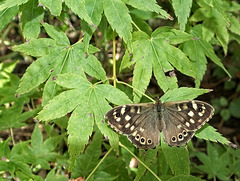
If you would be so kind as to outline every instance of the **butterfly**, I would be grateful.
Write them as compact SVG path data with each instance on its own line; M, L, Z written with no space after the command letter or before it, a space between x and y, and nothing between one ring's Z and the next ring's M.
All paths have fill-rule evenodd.
M197 130L199 129L207 122L211 119L214 113L214 108L209 104L205 102L196 100L188 100L184 101L178 101L162 103L159 100L155 103L148 103L128 104L115 107L110 110L105 114L105 118L108 119L108 124L115 130L121 134L126 135L133 145L140 149L147 150L151 148L155 148L160 142L160 133L162 132L164 140L169 146L179 146L186 145L191 139Z

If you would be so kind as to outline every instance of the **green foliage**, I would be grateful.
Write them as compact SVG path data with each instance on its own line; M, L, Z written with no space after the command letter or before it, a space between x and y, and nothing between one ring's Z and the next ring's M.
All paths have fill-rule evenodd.
M239 150L233 150L229 148L225 149L219 146L215 145L215 146L212 144L208 142L207 145L207 153L200 152L196 152L192 154L192 156L196 156L201 162L202 164L198 166L197 165L197 169L208 174L208 179L214 179L214 181L217 177L219 180L229 180L229 177L234 174L239 175L239 167L240 169L239 161L236 161L237 157L238 157L237 154L239 154Z
M152 84L162 90L163 94L160 100L164 102L194 99L203 94L209 93L214 86L200 88L205 73L213 81L217 79L226 80L232 77L231 81L223 83L224 90L231 91L233 96L222 95L215 98L212 102L218 115L225 121L240 118L239 112L240 100L239 94L240 90L238 83L240 64L239 46L240 40L240 28L238 12L240 5L234 1L208 0L201 0L197 1L187 0L164 2L159 5L156 0L80 0L5 0L0 2L0 23L2 52L10 53L0 58L0 130L4 136L0 143L0 162L1 180L7 178L17 180L69 180L65 176L69 171L73 179L102 180L199 180L205 177L212 179L229 180L231 176L239 180L240 175L240 151L225 147L232 144L211 126L207 124L197 131L196 137L207 141L207 152L199 152L194 144L181 147L169 147L163 140L161 135L161 144L154 149L146 151L138 150L129 142L125 136L120 136L110 128L104 118L104 114L113 106L132 103L146 102L146 98L151 99L148 95L144 95ZM17 66L20 61L31 63L20 79L16 74ZM23 132L24 127L31 127L31 135L22 139L17 137L18 131ZM232 55L230 62L223 64L221 54ZM199 158L200 164L190 164L192 157ZM133 159L138 161L138 166L134 168L129 166ZM47 171L43 179L37 174L42 170ZM113 52L113 58L109 60L108 52ZM206 73L207 67L211 68L213 73ZM195 87L182 87L191 85L194 81ZM223 145L212 144L208 141L220 143ZM119 54L119 61L115 60ZM234 39L235 44L230 46ZM111 70L113 61L113 73ZM132 78L129 82L129 74ZM114 86L109 84L113 81Z

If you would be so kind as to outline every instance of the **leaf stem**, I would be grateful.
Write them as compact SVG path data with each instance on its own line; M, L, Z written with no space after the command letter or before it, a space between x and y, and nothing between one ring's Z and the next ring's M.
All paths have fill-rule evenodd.
M155 178L159 181L161 181L161 180L148 166L143 162L133 153L124 145L120 143L122 142L119 142L119 145L125 149L135 158L136 158L139 162L140 163L148 170L150 171L148 172L151 172Z
M154 102L156 101L144 93L132 86L124 82L117 80L117 83L120 83L132 88L133 89L146 97L153 102Z
M13 130L14 129L10 128L10 132L12 140L13 146L15 146L15 142L14 137Z
M137 29L137 30L142 32L142 30L136 25L134 21L132 21L132 23Z
M99 162L96 166L88 176L85 181L88 181L90 178L94 173L100 165L109 154L113 149L112 147L111 147L101 160Z
M113 80L114 81L115 79L116 83L118 83L123 84L133 89L141 94L146 97L153 102L155 102L155 100L150 97L136 88L130 85L129 84L122 81L120 81L116 78L112 77L114 78L108 78L95 83L94 85L96 85L104 82L108 80Z
M115 35L115 31L113 31L113 85L116 89L116 82L117 78L116 73L116 46Z

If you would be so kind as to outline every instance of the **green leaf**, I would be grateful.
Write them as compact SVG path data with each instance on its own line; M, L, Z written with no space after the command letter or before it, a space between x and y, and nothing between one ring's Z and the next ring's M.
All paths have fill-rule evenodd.
M78 43L74 45L72 51L71 59L75 60L79 62L82 68L85 72L91 76L92 76L98 79L102 80L106 79L106 74L101 64L97 59L96 57L91 54L88 54L86 58L86 55L84 50L84 46L83 43Z
M133 65L136 61L137 60L132 59L132 54L131 56L128 50L126 50L121 62L120 69L119 67L119 72L120 72L124 69Z
M83 75L83 71L84 71L91 76L95 77L102 80L106 78L106 74L100 62L96 58L96 57L90 54L89 54L87 58L84 51L84 47L83 43L78 43L70 47L66 48L66 44L68 42L63 41L62 44L65 44L65 46L57 46L48 54L42 57L37 59L35 62L30 65L21 80L21 82L17 91L18 94L23 94L31 90L48 79L44 89L43 96L44 100L43 103L44 105L58 93L59 93L60 89L52 79L56 79L57 75L65 73L70 72ZM65 35L58 34L51 26L45 24L48 30L48 32L56 41L61 38L64 39Z
M59 61L64 58L67 50L59 51L59 49L55 49L49 54L42 57L38 59L34 62L27 68L26 72L23 76L19 85L19 87L17 91L18 94L23 94L27 92L28 92L42 83L49 77L53 68L54 63L56 62L60 63Z
M58 175L59 174L55 174L56 170L55 168L53 169L49 172L48 173L46 177L46 181L53 181L51 180L60 181L68 181L67 177L64 175L60 175L61 173Z
M174 73L174 67L183 73L190 76L195 77L195 73L192 71L192 67L191 63L183 52L179 49L175 47L170 44L171 42L176 43L180 43L185 41L191 39L192 36L187 34L180 31L174 30L168 27L163 27L158 29L153 32L151 37L144 33L140 32L134 33L133 52L133 58L136 63L134 71L133 82L133 86L137 89L143 92L145 91L149 83L151 76L152 68L153 68L155 76L161 89L165 92L169 89L173 89L178 87L177 83L177 79ZM142 95L140 93L134 92L134 102L139 102ZM165 72L170 72L169 75L165 75ZM169 42L165 40L168 38Z
M112 180L118 180L123 181L132 180L132 178L127 169L126 170L126 165L127 163L127 167L129 166L129 162L126 162L125 159L125 158L120 157L116 157L116 156L112 154L113 155L108 155L101 164L94 175L94 181L99 175L99 173L105 172L111 175L112 177L109 178L116 178ZM98 175L97 173L98 171Z
M183 43L183 51L187 56L188 54L189 58L192 62L193 69L196 74L195 86L200 88L200 84L207 67L207 60L203 50L202 45L199 39L201 36L200 31L199 33L198 29L196 25L190 32L194 37L193 39Z
M230 73L226 70L220 59L219 59L215 53L213 48L211 44L204 40L205 39L200 38L202 34L201 31L201 25L196 25L198 26L195 26L191 32L195 38L197 40L192 40L194 41L198 41L196 42L198 46L198 52L203 52L205 55L206 56L210 58L213 62L223 69L230 78L231 78L231 77ZM194 69L196 69L196 64L195 67Z
M87 13L85 5L85 0L65 0L65 4L76 14L80 17L79 18L83 19L84 20L89 24L92 25L92 21L88 14Z
M90 88L91 86L91 84L84 76L71 73L66 74L58 75L58 77L55 81L57 84L70 89L75 88L79 90L79 93L81 93L85 91L85 90Z
M126 44L130 45L132 37L131 33L132 29L131 22L131 17L130 17L128 9L124 3L120 0L104 0L103 6L104 8L104 13L107 19L113 30L117 30L116 31L121 38L123 39Z
M101 132L109 141L111 145L117 152L118 154L118 145L119 139L117 133L116 133L108 127L104 120L104 116L107 111L111 108L108 104L108 103L104 98L104 96L100 93L102 92L97 89L97 85L95 89L94 89L90 98L90 102L92 109L94 113L95 122L97 126ZM116 94L115 96L117 96Z
M203 164L199 166L196 168L208 174L208 179L212 179L213 177L217 178L216 177L220 180L228 180L229 174L230 176L230 171L227 165L229 162L229 155L227 152L223 153L220 153L211 143L207 142L207 156L206 154L202 152L198 152L194 153Z
M59 16L61 12L62 8L62 1L60 0L39 0L39 4L40 3L44 6L48 8L49 8L49 9L51 13L52 14L56 16Z
M36 159L34 163L34 160L32 160L31 163L38 164L39 164L45 169L50 169L49 163L48 162L55 160L57 155L54 151L59 143L62 139L62 136L58 136L47 138L44 142L43 140L43 136L38 124L36 124L31 138L31 144L32 148L30 154L33 154Z
M119 176L114 176L106 172L102 171L99 171L95 173L94 176L94 181L110 181L117 180L115 179Z
M133 59L136 60L136 63L133 74L133 87L143 92L145 91L150 81L150 79L152 75L152 63L153 59L152 54L151 47L148 35L142 32L136 32L138 33L134 33L133 52ZM134 102L139 102L142 96L143 95L138 92L134 91Z
M187 23L188 17L189 17L192 5L192 0L173 0L172 3L173 8L176 15L178 19L178 21L180 25L180 30L185 31L185 27Z
M70 153L71 159L70 157L71 164L73 164L76 158L76 156L83 152L85 146L88 142L90 136L91 136L93 129L94 121L93 116L90 109L87 104L85 107L84 104L85 102L82 102L73 112L69 120L68 125L68 143L69 147L68 152Z
M128 104L132 103L132 102L125 93L114 87L110 85L104 84L100 84L102 85L97 85L95 89L97 91L96 93L103 96L109 101L112 103L114 103L116 105ZM117 100L116 98L117 95Z
M125 3L131 5L131 6L141 10L155 12L161 14L164 18L168 19L170 16L167 12L160 7L155 0L147 0L149 1L141 0L123 0Z
M39 124L38 123L36 124L31 137L31 145L33 149L41 151L42 150L42 146L43 140L41 131L39 127Z
M65 52L65 56L64 54L61 58L56 52L55 57L59 56L59 60L54 61L54 68L55 68L51 75L51 76L45 85L43 95L44 100L43 103L44 105L57 94L61 91L61 88L54 82L50 80L56 78L58 74L68 73L69 72L73 73L78 74L85 77L84 72L82 71L84 71L89 75L97 78L98 79L106 79L106 74L101 64L96 58L96 57L89 53L87 57L84 51L84 44L82 43L78 43L66 49L64 47L63 49Z
M190 175L181 175L180 173L180 175L172 177L173 178L168 179L168 181L205 181L200 178Z
M165 62L163 65L163 69L166 71L169 71L170 69L170 64L184 74L190 76L195 77L195 74L192 69L192 65L190 61L184 53L179 49L171 45L159 35L159 34L155 36L154 32L153 34L152 41L153 48L157 55L159 61ZM167 61L169 65L166 67L164 64L167 64Z
M44 27L47 33L51 38L55 40L56 44L62 46L66 47L67 45L67 47L70 46L70 43L67 36L66 36L64 32L60 31L60 30L53 27L53 26L46 23L43 23L43 27Z
M189 155L188 151L186 147L170 147L164 142L162 134L161 135L161 143L162 147L161 147L167 162L170 167L173 174L176 175L182 175L180 174L189 175L190 173L190 166Z
M44 20L43 19L44 14L43 12L43 8L38 6L38 1L36 0L29 0L26 4L22 5L22 14L21 18L22 26L22 31L24 38L28 39L32 39L37 38L40 32L40 21Z
M86 0L85 3L86 9L89 16L92 20L95 26L98 26L100 23L102 17L103 9L103 1L95 0ZM96 28L88 24L84 21L82 23L82 29L84 34L83 41L85 45L85 51L87 52L89 45L89 43Z
M12 19L14 17L17 15L19 8L18 6L13 6L13 7L5 9L0 11L0 32L4 27L5 29L5 27Z
M222 111L221 109L220 115L223 119L225 121L229 120L231 118L231 114L229 109L223 109Z
M210 91L207 89L200 89L194 88L180 87L182 88L178 88L171 90L168 91L159 99L163 102L178 101L188 100L186 99L192 100L199 96L200 95L205 94L203 93L207 93Z
M24 121L33 116L39 111L39 108L32 111L29 111L22 113L23 109L23 105L28 102L28 98L24 97L13 100L15 101L14 102L14 106L7 110L3 109L0 115L0 130L5 130L11 128L17 128L21 127L25 125Z
M62 117L76 108L76 107L86 95L87 92L89 91L90 87L86 87L86 90L82 92L81 92L77 89L75 89L63 92L49 101L49 103L45 106L44 106L43 110L39 112L38 116L36 118L40 120L47 121ZM83 86L85 85L81 84L79 85L83 85Z
M10 157L10 150L9 143L11 138L10 138L6 139L6 140L1 142L0 145L0 156L2 157L5 156L8 160Z
M192 40L193 36L192 35L185 32L180 31L168 26L158 27L152 34L152 37L155 37L155 39L164 40L169 43L172 44L176 45L184 42L190 40Z
M12 48L14 51L18 51L35 57L40 57L49 54L54 47L56 46L56 42L54 40L47 38L43 38L39 39L33 39L28 42L18 45L12 47Z
M10 8L16 6L18 6L27 2L29 1L27 0L5 0L0 6L0 11L5 10L3 9Z
M226 55L227 51L227 46L229 39L229 34L227 30L229 27L230 29L230 23L227 12L222 9L224 9L224 5L221 1L217 0L209 1L211 2L199 1L197 2L201 8L195 12L191 18L189 19L192 21L203 21L202 31L203 39L207 41L208 42L212 39L215 34L217 36L216 37L222 46Z
M79 155L78 158L77 158L72 171L72 177L74 178L81 177L85 177L85 179L89 174L99 162L99 158L101 154L101 141L102 135L97 132L96 132L93 137L93 139L88 146L84 154Z
M230 142L224 137L219 133L216 130L216 129L206 123L201 129L197 131L195 136L200 139L208 140L213 142L220 143L228 145L232 142Z
M147 165L150 169L150 167L153 163L154 159L155 161L157 156L158 150L156 147L155 149L151 149L147 151L143 151L143 153L142 153L140 158L138 158L142 160L140 161L143 161L145 165ZM143 176L146 171L146 167L145 167L141 164L139 162L137 173L135 180L136 181L140 180L142 176Z
M234 33L240 35L240 28L239 19L238 21L237 17L233 16L229 16L230 21L231 23L230 30Z
M70 120L72 125L68 127L68 132L73 134L73 138L69 135L73 141L69 143L69 147L78 147L76 154L80 152L83 148L83 146L88 138L92 129L92 119L95 119L95 122L99 129L105 136L109 138L111 146L112 145L116 151L118 147L118 138L117 134L110 129L105 123L104 118L104 114L111 108L106 100L107 98L114 103L118 104L131 103L129 99L124 93L109 85L98 85L94 86L89 83L86 78L83 78L82 75L72 74L62 74L57 78L55 82L60 85L72 89L61 93L57 96L52 99L42 110L37 117L38 119L46 121L55 119L61 117L74 110L73 114L74 113L80 112L71 119ZM89 128L84 136L80 145L76 145L76 141L75 130L76 126L74 126L79 119L75 118L79 115L82 120L88 120L87 124ZM71 154L72 162L74 162L74 158L76 155ZM82 109L84 107L84 111L77 111ZM114 97L118 97L118 99L113 99ZM86 129L84 126L80 129ZM77 126L85 125L85 123L82 124ZM89 117L91 113L92 118Z

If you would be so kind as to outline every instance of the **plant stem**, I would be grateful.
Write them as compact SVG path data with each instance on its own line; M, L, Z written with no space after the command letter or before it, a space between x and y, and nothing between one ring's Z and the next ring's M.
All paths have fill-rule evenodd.
M116 73L116 46L115 35L115 31L113 31L113 85L116 89L116 82L117 78Z
M15 146L15 142L14 137L13 130L14 129L10 128L10 132L12 140L13 146Z
M112 146L108 151L96 166L88 176L85 181L89 180L90 178L94 173L100 165L109 154L113 149Z
M136 91L143 95L153 102L154 102L156 101L144 93L132 86L124 82L117 80L117 83L120 83L130 87Z
M128 151L132 156L136 158L139 162L140 163L148 170L149 170L158 181L162 181L161 180L148 166L143 163L145 162L143 162L133 153L124 145L119 142L119 145Z

